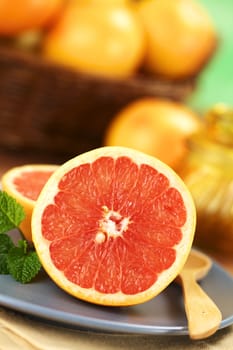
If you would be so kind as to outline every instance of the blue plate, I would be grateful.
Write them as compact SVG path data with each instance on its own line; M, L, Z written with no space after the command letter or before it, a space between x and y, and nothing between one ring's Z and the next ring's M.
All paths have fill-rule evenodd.
M4 275L0 275L0 305L41 319L47 322L51 322L56 324L74 329L83 329L101 332L143 334L151 334L184 335L188 334L187 322L184 310L182 292L180 287L176 284L172 284L164 291L159 295L150 301L139 305L127 307L107 307L99 306L84 302L69 295L57 287L47 275L42 271L35 281L25 285L18 283L9 276ZM220 329L233 324L233 304L232 300L233 292L233 279L218 264L214 263L208 275L200 282L203 288L216 303L222 312L223 318Z

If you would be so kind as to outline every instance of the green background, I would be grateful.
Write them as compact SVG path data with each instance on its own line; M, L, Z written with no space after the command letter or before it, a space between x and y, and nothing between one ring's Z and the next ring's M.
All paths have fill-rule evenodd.
M211 16L217 32L219 40L217 50L211 60L198 77L197 81L197 85L195 90L186 102L190 106L199 112L203 113L217 103L221 102L226 103L231 106L233 105L233 0L199 0L202 5L206 8Z

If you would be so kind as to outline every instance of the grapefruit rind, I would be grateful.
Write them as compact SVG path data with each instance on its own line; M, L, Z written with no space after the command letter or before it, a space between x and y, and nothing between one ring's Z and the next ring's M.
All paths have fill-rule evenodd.
M21 194L17 189L14 184L14 180L19 177L23 173L31 173L35 171L40 171L44 172L50 171L54 172L58 167L58 165L48 164L26 164L28 165L17 166L10 169L4 173L1 179L1 183L2 189L15 199L19 203L23 206L25 213L25 218L21 224L20 223L20 228L23 234L28 241L32 241L31 228L31 217L33 209L34 209L35 201Z
M102 147L82 154L68 161L59 167L52 175L41 192L34 208L32 216L32 237L34 245L43 266L46 272L59 287L68 293L80 299L97 304L113 306L120 306L133 305L145 302L151 299L163 291L176 277L182 268L190 252L192 245L196 223L196 209L191 195L186 186L177 174L168 166L159 160L151 156L146 155L139 151L123 147L111 146L107 147ZM41 220L44 210L48 205L53 203L53 197L57 194L59 180L69 171L73 168L83 164L93 162L102 156L108 156L115 158L122 156L130 157L136 164L148 164L166 176L170 182L170 186L174 186L181 194L187 211L187 219L182 228L183 238L175 247L177 254L176 259L172 266L160 274L156 282L148 290L131 295L120 292L110 294L102 293L92 288L83 288L69 281L65 276L63 272L56 268L50 256L49 247L51 242L43 237L41 226Z

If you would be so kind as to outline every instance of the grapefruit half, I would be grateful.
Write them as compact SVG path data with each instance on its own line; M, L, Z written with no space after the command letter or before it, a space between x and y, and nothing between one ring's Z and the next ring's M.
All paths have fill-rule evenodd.
M23 207L25 212L25 218L21 224L20 228L25 238L30 241L32 240L31 231L31 217L34 206L40 192L46 182L53 172L57 169L58 165L40 164L31 164L11 168L3 175L1 181L2 189L17 200Z
M57 169L52 175L42 190L36 203L32 217L32 234L34 245L43 266L54 282L68 293L83 300L97 304L114 306L139 304L152 298L162 291L177 275L183 266L191 249L196 221L196 213L192 197L183 182L170 167L155 158L135 150L122 147L102 147L80 155L70 160Z

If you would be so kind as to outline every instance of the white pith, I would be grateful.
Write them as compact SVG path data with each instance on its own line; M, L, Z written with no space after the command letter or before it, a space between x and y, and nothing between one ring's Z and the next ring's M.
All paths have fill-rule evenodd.
M122 236L123 234L127 229L130 222L130 218L126 217L122 217L121 214L113 210L108 209L106 206L102 206L103 212L103 216L99 223L99 230L96 236L96 242L99 243L103 243L106 239L111 238L109 237L115 238L119 236Z

